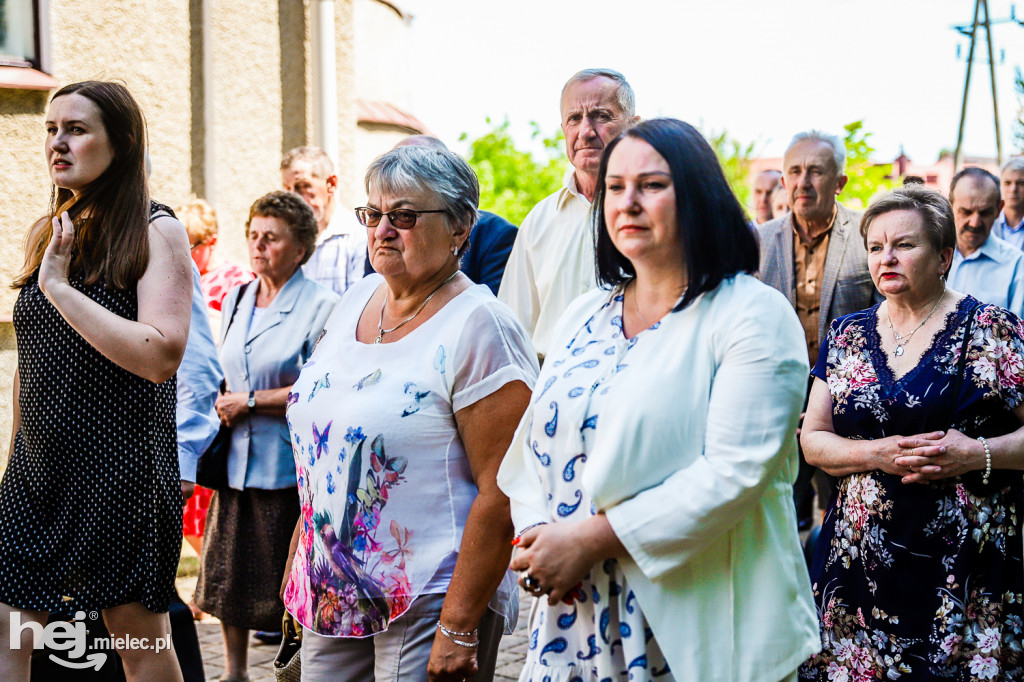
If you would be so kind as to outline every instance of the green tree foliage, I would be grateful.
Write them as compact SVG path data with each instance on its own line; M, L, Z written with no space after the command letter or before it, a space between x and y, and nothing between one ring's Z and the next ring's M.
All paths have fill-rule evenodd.
M846 174L849 179L840 197L842 203L855 207L864 208L876 194L891 189L898 184L896 180L888 178L892 173L892 164L873 164L869 158L875 150L868 141L872 134L863 130L863 121L856 121L844 126L846 132L844 141L847 155Z
M490 131L470 142L467 161L477 174L480 184L480 208L499 215L519 226L527 214L540 200L557 190L561 185L568 162L565 157L561 129L555 135L544 137L537 122L531 121L532 138L541 140L545 157L539 158L529 152L517 148L509 132L509 122L507 118L497 126L487 117L487 123L492 126ZM462 133L460 140L467 140L469 135Z
M726 130L719 132L709 132L705 137L714 151L721 165L727 181L742 206L747 207L750 201L751 190L749 182L749 171L755 148L755 143L744 144L730 136Z

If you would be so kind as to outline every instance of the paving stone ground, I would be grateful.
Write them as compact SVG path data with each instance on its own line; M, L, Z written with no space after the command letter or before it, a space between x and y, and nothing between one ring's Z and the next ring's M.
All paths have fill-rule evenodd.
M503 637L500 646L495 678L496 682L513 682L518 679L527 652L527 621L532 597L524 593L520 594L521 613L518 626L512 634ZM196 624L207 680L216 680L223 672L223 649L219 621L211 616ZM274 678L272 663L279 647L262 644L251 638L249 650L249 674L252 682L273 682ZM195 588L195 578L180 578L178 582L179 595L188 603Z

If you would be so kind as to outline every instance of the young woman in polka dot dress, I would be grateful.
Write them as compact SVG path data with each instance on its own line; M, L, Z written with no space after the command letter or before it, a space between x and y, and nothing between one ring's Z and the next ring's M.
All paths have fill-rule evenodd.
M32 635L25 622L44 624L51 610L100 611L113 637L166 638L170 630L168 613L180 546L182 501L176 453L174 376L186 345L191 303L191 274L186 231L169 213L151 209L145 178L145 126L141 111L127 90L117 83L89 82L68 85L53 96L47 112L45 154L53 186L49 216L37 222L29 234L24 268L14 285L21 289L13 312L18 351L11 452L0 490L0 671L3 681L28 680ZM128 680L182 680L173 649L161 651L119 649ZM21 635L20 646L10 646L12 631Z

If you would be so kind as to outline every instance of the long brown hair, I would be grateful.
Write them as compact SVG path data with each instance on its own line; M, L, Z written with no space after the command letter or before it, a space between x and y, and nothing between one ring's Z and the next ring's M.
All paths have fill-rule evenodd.
M70 190L52 186L48 216L38 221L28 234L25 265L12 286L16 288L24 287L37 272L52 234L52 219L66 210L75 224L75 237L70 268L72 276L81 276L87 285L102 281L105 285L120 289L135 285L145 272L149 259L148 225L149 221L149 198L145 168L146 128L141 109L123 84L111 82L87 81L64 86L54 94L50 102L64 95L76 94L86 97L99 107L104 127L113 151L113 159L107 169L76 196Z

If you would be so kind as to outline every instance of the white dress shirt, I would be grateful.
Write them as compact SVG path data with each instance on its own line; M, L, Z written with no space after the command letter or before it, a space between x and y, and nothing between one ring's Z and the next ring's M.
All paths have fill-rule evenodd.
M591 227L588 221L591 203L577 190L573 168L567 171L561 189L539 202L529 213L520 227L499 289L498 298L511 307L522 324L530 334L537 354L544 357L549 349L553 330L571 301L596 286L595 263L595 249Z
M360 225L350 210L337 206L329 224L318 236L314 253L303 267L303 274L308 278L330 289L339 295L343 294L352 284L363 277L367 246L366 228Z

